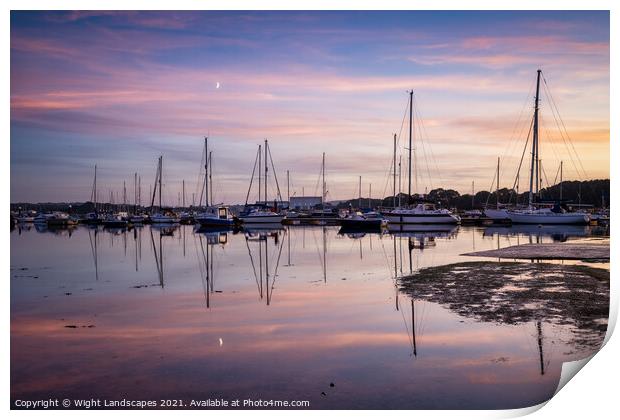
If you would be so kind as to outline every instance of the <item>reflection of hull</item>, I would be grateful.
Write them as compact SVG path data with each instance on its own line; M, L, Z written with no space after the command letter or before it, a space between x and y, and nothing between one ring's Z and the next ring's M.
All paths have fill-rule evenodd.
M207 217L197 217L196 220L202 227L232 227L234 223L233 219L229 218Z
M349 233L360 232L370 232L368 233L377 232L381 232L382 224L382 220L380 219L353 220L348 219L342 219L340 233L344 233L351 232Z
M515 211L507 212L507 213L512 222L516 224L540 224L563 225L585 225L589 223L589 215L582 213L559 213L530 211L519 212Z
M396 225L389 226L389 233L397 237L452 237L458 230L458 226L452 225L432 225Z
M255 216L249 215L240 217L240 221L241 219L245 226L246 225L271 224L276 224L281 225L284 218L282 215L273 214L275 215L259 215Z
M174 231L178 228L179 224L161 223L154 223L151 225L151 229L159 231L161 236L172 236L174 235Z
M124 220L107 220L103 222L104 227L109 228L120 228L127 227L128 223Z
M151 220L153 224L171 224L178 223L179 219L174 217L168 216L159 215L151 216Z
M427 213L410 214L404 213L384 213L384 217L388 220L388 224L412 225L421 224L457 224L461 221L459 217L451 214L433 213Z
M21 224L29 223L33 223L34 221L34 217L19 217L15 220L17 220L17 223L23 223Z
M504 236L510 236L519 234L543 236L555 237L556 236L574 236L578 237L587 236L590 232L590 227L585 225L544 225L540 226L534 225L522 224L508 227L489 227L484 229L483 236L492 236L496 234Z
M264 223L244 223L243 228L244 231L261 231L268 230L279 231L284 230L284 226L280 223Z

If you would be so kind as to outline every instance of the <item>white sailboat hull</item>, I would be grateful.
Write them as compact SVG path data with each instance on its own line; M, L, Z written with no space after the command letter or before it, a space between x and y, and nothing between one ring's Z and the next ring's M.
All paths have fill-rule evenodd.
M561 224L580 225L585 225L589 223L589 215L582 213L558 213L546 212L542 213L533 211L534 212L507 212L508 215L513 224L546 224L557 225Z
M504 209L485 209L484 211L484 215L489 218L493 220L506 220L510 219L509 214L508 216L508 211Z
M449 214L412 214L390 213L383 213L384 218L388 221L388 224L458 224L461 219L457 216Z

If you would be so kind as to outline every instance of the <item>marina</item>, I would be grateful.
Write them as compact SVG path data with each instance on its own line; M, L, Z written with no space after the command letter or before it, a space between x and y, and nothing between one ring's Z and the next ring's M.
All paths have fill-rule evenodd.
M10 350L10 409L188 409L267 410L520 410L496 415L517 415L545 405L567 381L567 368L606 351L612 328L611 275L610 76L610 10L314 10L34 10L10 10L10 229L9 238ZM601 407L604 384L592 379L587 388L593 394L573 399L577 407Z

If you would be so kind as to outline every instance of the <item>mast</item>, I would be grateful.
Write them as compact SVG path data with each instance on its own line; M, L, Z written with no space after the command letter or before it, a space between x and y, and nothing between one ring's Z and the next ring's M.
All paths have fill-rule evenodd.
M289 170L287 170L287 200L289 204L288 205L290 209L290 185Z
M361 211L362 203L361 185L362 184L361 180L362 178L363 177L359 176L359 198L358 207Z
M209 157L209 189L210 193L209 200L212 206L214 204L213 197L213 192L212 173L213 166L212 161L212 151L209 151L208 155Z
M183 178L182 183L182 207L185 208L185 181Z
M94 170L95 170L94 179L93 195L94 207L95 215L97 212L97 165L95 165Z
M396 133L394 133L394 137L393 156L393 206L395 209L396 205L396 147L397 137Z
M372 209L372 202L371 204L372 196L372 183L370 183L369 186L369 191L368 208L371 209Z
M539 354L539 358L541 376L545 374L544 358L543 353L543 344L542 327L540 319L536 324L537 330L537 339Z
M401 204L402 178L402 155L399 156L398 175L398 183L399 187L398 202L398 206L401 207L402 202Z
M138 205L140 208L141 204L141 176L138 176Z
M267 203L268 197L267 186L268 162L268 142L266 138L264 141L265 146L264 155L265 153L264 162L265 165L264 170L264 198L265 206Z
M205 207L206 209L209 205L209 198L208 191L209 193L208 180L209 182L208 175L209 168L208 155L208 137L205 137L204 145L205 149Z
M537 194L539 193L541 188L542 188L543 170L542 169L542 159L539 159L538 162L538 181L537 190Z
M410 104L409 115L409 139L408 162L408 193L409 197L407 203L408 205L411 198L411 184L412 178L411 180L412 170L412 134L413 116L412 112L413 90L409 92L410 99L409 100Z
M138 172L134 173L134 213L138 212L137 211L137 198L138 194L137 189L137 173Z
M560 164L560 193L559 191L560 202L562 199L562 192L563 168L563 161L561 161Z
M323 152L322 159L322 210L324 210L325 205L326 193L325 174L325 152Z
M412 335L413 349L413 353L414 357L417 357L416 333L415 326L415 310L414 301L412 297L411 301L412 321Z
M262 147L259 143L258 150L258 187L259 185L258 192L258 202L260 202L262 189L261 188L261 181L262 177L261 176L262 156Z
M538 192L538 122L539 100L541 71L540 68L537 72L537 78L535 102L534 113L533 135L532 152L530 174L529 206L531 209L534 199L534 182L536 182L536 192Z
M497 166L497 179L496 198L497 199L496 206L497 210L499 210L499 185L500 167L500 157L498 157Z
M160 156L159 161L159 208L161 212L162 204L162 188L163 168L163 156Z

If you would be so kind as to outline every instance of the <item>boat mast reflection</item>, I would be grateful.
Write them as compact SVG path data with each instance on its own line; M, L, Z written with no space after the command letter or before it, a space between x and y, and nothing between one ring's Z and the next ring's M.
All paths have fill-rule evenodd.
M162 238L163 234L160 230L159 235L159 253L158 253L153 233L152 227L150 230L150 234L152 242L153 251L155 259L159 282L161 288L164 289L164 276L163 257L163 253Z
M194 242L197 254L197 258L206 306L208 310L211 306L211 301L214 291L214 259L214 247L217 245L225 246L228 241L228 231L213 230L213 231L198 230L194 236ZM200 256L198 253L198 245L195 240L196 236L198 237L200 246Z
M280 234L286 235L288 231L280 229L275 230L262 230L246 231L245 237L246 245L258 291L260 300L265 299L267 307L271 304L273 296L273 292L281 257L284 241L280 240ZM270 258L269 251L269 238L272 238L277 250L277 257L273 277L270 273L269 262ZM254 255L249 243L258 243L258 273L257 273Z
M96 228L94 229L94 233L92 236L90 228L88 231L89 239L91 247L91 251L93 258L95 270L95 280L97 281L99 280L98 267L98 252L97 245L98 229Z

